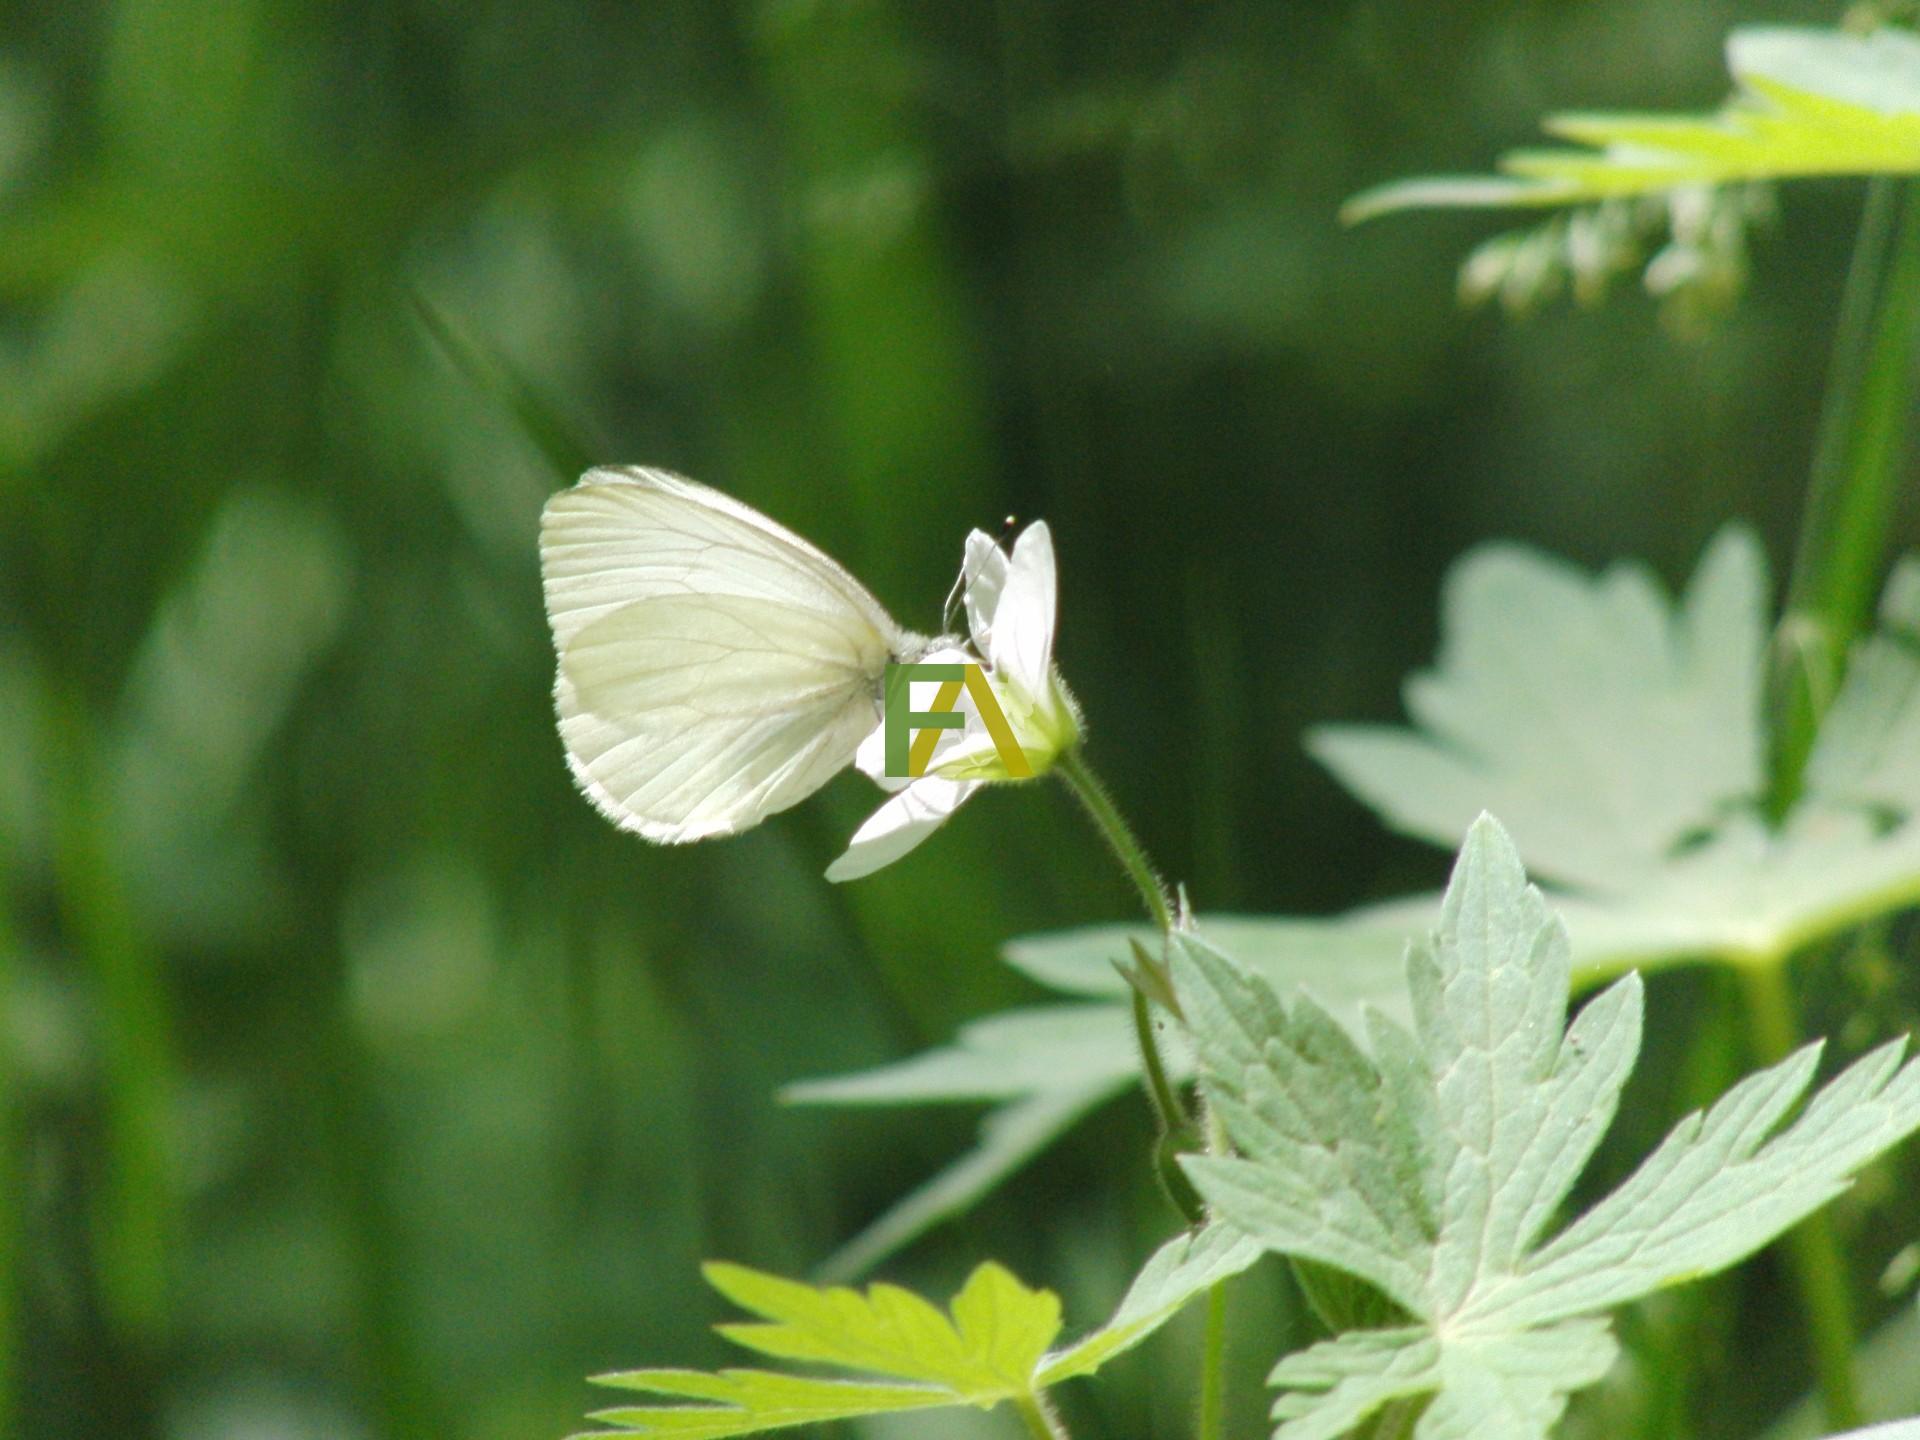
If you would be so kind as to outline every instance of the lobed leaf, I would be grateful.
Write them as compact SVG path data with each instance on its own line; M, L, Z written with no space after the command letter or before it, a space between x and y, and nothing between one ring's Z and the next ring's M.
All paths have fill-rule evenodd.
M1600 1311L1734 1262L1771 1240L1837 1193L1860 1167L1920 1127L1920 1061L1901 1065L1904 1041L1880 1048L1849 1067L1787 1123L1814 1076L1818 1046L1744 1080L1704 1114L1687 1117L1626 1183L1543 1246L1537 1243L1609 1123L1640 1041L1640 983L1629 975L1566 1021L1571 969L1568 940L1499 824L1484 816L1470 826L1431 937L1408 952L1413 1030L1374 1015L1364 1050L1307 997L1289 1000L1200 940L1176 935L1170 950L1175 984L1198 1051L1201 1083L1238 1153L1183 1161L1215 1213L1266 1247L1347 1271L1380 1288L1406 1311L1410 1325L1348 1333L1279 1363L1278 1437L1341 1436L1388 1403L1409 1404L1417 1440L1491 1433L1523 1440L1549 1433L1571 1393L1603 1375L1617 1348Z
M944 1312L910 1291L881 1283L859 1290L814 1286L723 1262L703 1267L710 1285L757 1319L716 1327L728 1340L775 1359L828 1366L880 1379L815 1378L759 1369L732 1369L710 1373L673 1369L647 1369L598 1376L594 1383L697 1403L614 1407L591 1415L609 1428L578 1437L633 1435L706 1440L870 1415L961 1405L988 1408L1008 1400L1033 1400L1046 1386L1094 1373L1108 1360L1139 1343L1202 1291L1253 1264L1262 1247L1221 1224L1171 1240L1146 1264L1108 1324L1061 1351L1048 1353L1061 1328L1061 1304L1053 1292L1029 1289L998 1263L978 1265Z
M1409 680L1405 701L1417 727L1328 726L1310 733L1307 749L1395 829L1451 847L1483 809L1500 814L1535 871L1582 889L1629 891L1689 839L1762 790L1764 750L1759 706L1766 639L1765 560L1752 533L1735 526L1715 538L1677 609L1639 566L1618 566L1596 579L1535 551L1492 545L1472 552L1449 572L1442 599L1442 651L1435 669Z

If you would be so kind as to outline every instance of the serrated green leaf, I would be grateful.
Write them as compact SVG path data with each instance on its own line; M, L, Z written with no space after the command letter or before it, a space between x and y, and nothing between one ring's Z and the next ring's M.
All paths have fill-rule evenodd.
M1378 1287L1408 1312L1412 1326L1342 1335L1277 1367L1279 1437L1340 1436L1385 1403L1430 1397L1413 1432L1421 1440L1478 1434L1545 1436L1571 1393L1604 1373L1615 1347L1597 1311L1740 1260L1829 1199L1867 1162L1920 1127L1920 1061L1901 1066L1904 1041L1870 1053L1823 1089L1789 1125L1818 1061L1815 1047L1740 1083L1704 1116L1689 1116L1621 1188L1542 1246L1537 1243L1609 1123L1640 1041L1638 976L1627 976L1566 1023L1571 968L1567 939L1500 825L1484 816L1469 828L1431 939L1408 953L1413 1031L1372 1015L1365 1049L1306 996L1288 1000L1198 938L1177 934L1169 942L1176 983L1199 1056L1202 1085L1237 1153L1182 1160L1216 1215L1271 1249L1344 1269Z
M681 1440L713 1440L861 1416L947 1406L957 1403L950 1393L921 1387L809 1378L756 1370L727 1370L711 1376L688 1371L652 1370L597 1377L596 1383L714 1403L710 1404L618 1407L595 1412L589 1418L613 1428L584 1433L573 1440L610 1435L666 1436Z
M856 1415L961 1404L985 1407L1035 1393L1035 1371L1061 1328L1060 1303L1053 1293L1028 1289L997 1263L978 1266L944 1313L915 1294L891 1285L873 1285L865 1293L843 1288L821 1288L722 1262L703 1267L710 1285L759 1320L717 1327L728 1339L773 1358L809 1362L886 1377L888 1384L810 1379L756 1369L714 1373L647 1369L598 1377L595 1383L714 1403L710 1405L626 1408L598 1412L594 1417L627 1434L689 1436L738 1435Z
M824 1379L756 1369L731 1369L713 1373L672 1369L647 1369L596 1376L594 1383L700 1403L614 1407L590 1416L611 1428L586 1435L672 1436L682 1440L711 1440L839 1419L957 1405L990 1408L1007 1400L1033 1401L1046 1386L1093 1373L1108 1360L1140 1342L1203 1290L1241 1271L1261 1256L1261 1247L1225 1226L1177 1237L1151 1257L1108 1324L1063 1351L1048 1353L1061 1328L1061 1302L1050 1291L1030 1289L992 1261L978 1266L944 1312L910 1291L880 1283L863 1291L810 1285L731 1264L712 1262L702 1272L715 1289L758 1319L716 1327L729 1340L775 1359L823 1365L884 1379Z
M1422 1304L1426 1271L1416 1258L1436 1222L1417 1181L1423 1119L1387 1104L1388 1083L1335 1020L1304 995L1285 1007L1269 985L1248 974L1197 936L1177 935L1172 942L1179 992L1189 1025L1202 1043L1207 1096L1243 1156L1187 1156L1181 1162L1220 1216L1269 1248L1319 1261L1366 1279L1410 1311Z
M1424 1298L1416 1313L1453 1313L1490 1275L1514 1271L1572 1184L1610 1123L1640 1043L1641 991L1637 975L1630 975L1590 1003L1570 1029L1565 1022L1570 980L1565 931L1550 917L1540 892L1524 884L1517 856L1503 837L1464 847L1446 896L1433 944L1414 947L1407 962L1417 1030L1426 1056L1424 1068L1388 1063L1397 1108L1425 1114L1430 1088L1435 1136L1429 1138L1428 1162L1446 1175Z
M1900 1064L1907 1043L1900 1039L1869 1053L1824 1087L1791 1126L1772 1134L1812 1080L1820 1049L1816 1044L1744 1080L1707 1112L1686 1117L1632 1177L1535 1255L1505 1283L1484 1289L1472 1315L1516 1323L1538 1324L1612 1305L1726 1267L1752 1253L1842 1191L1860 1167L1920 1127L1920 1063Z
M1694 187L1822 175L1920 172L1920 38L1893 28L1863 36L1811 28L1757 27L1733 31L1726 50L1737 93L1718 113L1700 116L1562 114L1545 121L1547 132L1591 148L1518 151L1501 159L1502 177L1434 177L1388 184L1355 196L1342 212L1350 223L1408 207L1556 206Z
M1287 1440L1336 1440L1384 1404L1429 1395L1434 1397L1421 1416L1417 1433L1424 1440L1545 1434L1559 1418L1571 1391L1598 1380L1612 1364L1618 1349L1603 1322L1578 1321L1509 1338L1506 1343L1484 1344L1471 1339L1442 1346L1426 1328L1410 1327L1349 1332L1284 1358L1271 1373L1268 1381L1282 1392L1271 1413L1281 1424L1274 1434Z
M962 1396L1010 1394L1028 1385L1039 1359L1057 1335L1061 1324L1059 1300L1049 1292L1027 1290L1002 1267L988 1262L977 1268L951 1304L951 1318L910 1291L880 1283L864 1293L842 1288L823 1289L730 1264L712 1263L703 1270L713 1288L766 1322L725 1324L718 1331L738 1344L774 1358L824 1363L942 1386Z

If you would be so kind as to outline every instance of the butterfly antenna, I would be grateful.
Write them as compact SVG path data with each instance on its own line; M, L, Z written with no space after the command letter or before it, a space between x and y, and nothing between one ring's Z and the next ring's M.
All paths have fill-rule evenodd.
M942 631L946 634L955 634L956 612L961 602L964 587L970 578L964 565L962 571L956 578L945 600L942 615Z

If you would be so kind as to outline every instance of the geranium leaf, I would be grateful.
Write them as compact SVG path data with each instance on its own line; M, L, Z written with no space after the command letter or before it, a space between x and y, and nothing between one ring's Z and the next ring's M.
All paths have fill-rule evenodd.
M1815 1073L1815 1046L1740 1083L1707 1113L1686 1118L1631 1179L1552 1239L1540 1240L1611 1118L1639 1044L1640 982L1629 974L1566 1021L1571 969L1567 937L1501 826L1484 816L1470 827L1432 934L1407 956L1413 1027L1375 1016L1363 1047L1305 995L1286 998L1199 938L1177 933L1169 943L1175 981L1198 1055L1202 1087L1233 1142L1234 1154L1182 1160L1214 1214L1270 1249L1348 1271L1387 1293L1410 1317L1405 1327L1348 1333L1283 1361L1274 1372L1279 1440L1342 1435L1390 1400L1426 1400L1413 1433L1422 1440L1487 1433L1514 1440L1547 1435L1572 1392L1600 1378L1615 1353L1603 1312L1620 1303L1723 1267L1753 1252L1836 1194L1860 1167L1920 1127L1920 1062L1901 1063L1904 1041L1873 1051L1825 1087L1788 1123Z

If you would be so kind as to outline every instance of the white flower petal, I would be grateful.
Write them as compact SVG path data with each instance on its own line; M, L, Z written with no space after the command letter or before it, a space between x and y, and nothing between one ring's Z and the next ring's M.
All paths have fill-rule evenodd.
M969 630L976 648L983 654L987 653L992 626L1008 573L1008 558L994 538L975 528L967 537L962 574L962 578Z
M1050 533L1044 520L1028 526L1016 540L1004 583L1000 589L986 655L994 668L1035 699L1049 693L1051 654L1056 614L1056 572Z
M839 882L864 877L903 857L935 831L982 782L950 780L927 774L888 798L853 836L846 851L827 868L826 879Z

